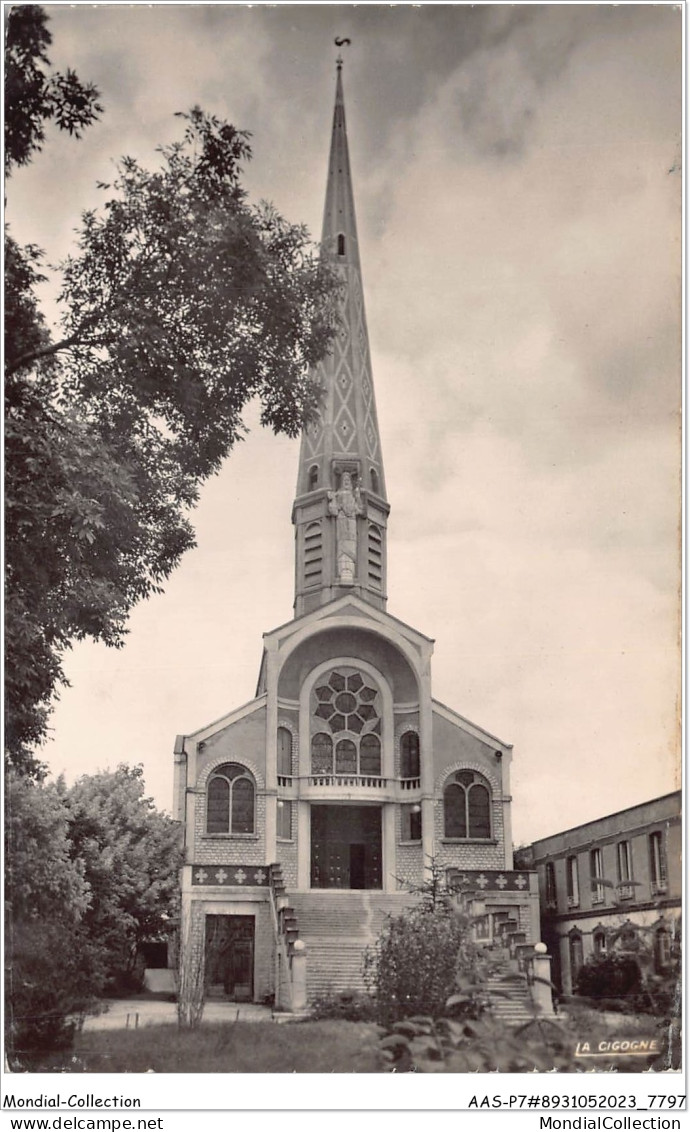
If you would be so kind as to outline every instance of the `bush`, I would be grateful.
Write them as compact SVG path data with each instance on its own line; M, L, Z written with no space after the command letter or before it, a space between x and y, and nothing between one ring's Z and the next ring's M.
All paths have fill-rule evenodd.
M10 1058L26 1051L69 1048L85 1013L94 1011L101 980L97 954L81 932L70 925L21 922L12 924L8 933L5 988L7 1045Z
M642 977L639 964L636 959L628 955L611 954L601 959L591 959L580 969L577 979L577 993L595 999L634 998L642 992Z
M447 1002L453 995L453 1010L475 1017L483 1009L484 995L481 980L481 965L479 952L471 936L471 923L469 917L459 912L450 900L438 900L432 903L426 902L389 919L376 945L365 955L365 980L375 999L377 1021L385 1026L414 1015L443 1016Z

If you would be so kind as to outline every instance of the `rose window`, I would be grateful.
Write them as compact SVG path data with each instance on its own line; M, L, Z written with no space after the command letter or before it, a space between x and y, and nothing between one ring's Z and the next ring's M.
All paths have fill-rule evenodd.
M370 775L379 776L381 772L381 760L379 694L375 688L367 684L359 672L349 669L331 671L324 683L318 685L312 695L312 774Z

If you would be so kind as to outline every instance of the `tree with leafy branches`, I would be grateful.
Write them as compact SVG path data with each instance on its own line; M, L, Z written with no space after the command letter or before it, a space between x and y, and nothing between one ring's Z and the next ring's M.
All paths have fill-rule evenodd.
M287 222L269 204L251 205L241 184L242 166L251 156L247 134L196 108L180 116L185 127L180 141L160 149L160 168L150 172L132 158L123 158L101 209L83 214L77 250L61 267L61 331L53 337L41 315L35 291L43 270L38 249L9 243L6 301L6 748L10 763L31 773L42 772L33 750L46 737L51 701L64 680L63 657L72 642L89 637L118 647L124 641L128 614L135 602L157 592L195 539L189 515L200 490L244 433L243 410L255 398L260 403L262 424L294 436L316 410L319 398L309 370L330 348L336 322L337 290L335 273L312 249L305 228Z
M90 899L82 919L82 928L103 950L104 990L111 992L139 990L143 970L142 945L148 942L167 941L178 914L179 870L182 860L179 823L157 810L145 793L142 767L120 764L116 769L82 776L64 795L71 859L80 863Z
M64 73L47 71L50 65L47 51L53 40L47 26L48 18L44 8L31 4L16 4L8 10L5 46L5 170L8 175L15 166L25 165L42 146L45 139L45 123L52 120L61 129L78 138L86 127L96 121L102 112L97 88L92 83L83 83L71 68Z
M49 1047L71 1041L74 1026L69 1018L92 1009L103 982L102 946L85 930L84 917L92 899L82 860L72 856L67 815L63 797L54 785L45 785L10 770L5 781L5 1003L6 1039L11 1058L35 1047Z

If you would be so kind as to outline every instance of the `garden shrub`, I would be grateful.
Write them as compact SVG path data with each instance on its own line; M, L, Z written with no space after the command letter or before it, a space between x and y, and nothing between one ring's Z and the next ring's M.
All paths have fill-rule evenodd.
M365 979L375 1001L377 1021L385 1026L415 1014L439 1017L445 1013L448 1000L453 996L453 1009L474 1017L482 1011L486 998L482 982L482 964L480 952L472 938L470 918L455 907L450 900L440 900L432 904L424 903L388 919L377 943L365 956Z
M610 999L633 998L639 995L642 990L642 977L639 964L634 957L623 954L612 954L600 959L591 959L580 969L577 979L577 992L587 997L597 999Z

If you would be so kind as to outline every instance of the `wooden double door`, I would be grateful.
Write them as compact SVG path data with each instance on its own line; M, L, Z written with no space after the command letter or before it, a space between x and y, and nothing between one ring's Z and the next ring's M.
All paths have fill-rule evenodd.
M380 806L311 805L311 888L382 889L382 842Z
M206 997L227 999L238 1002L253 1001L254 944L254 916L206 915L205 955L206 959Z

